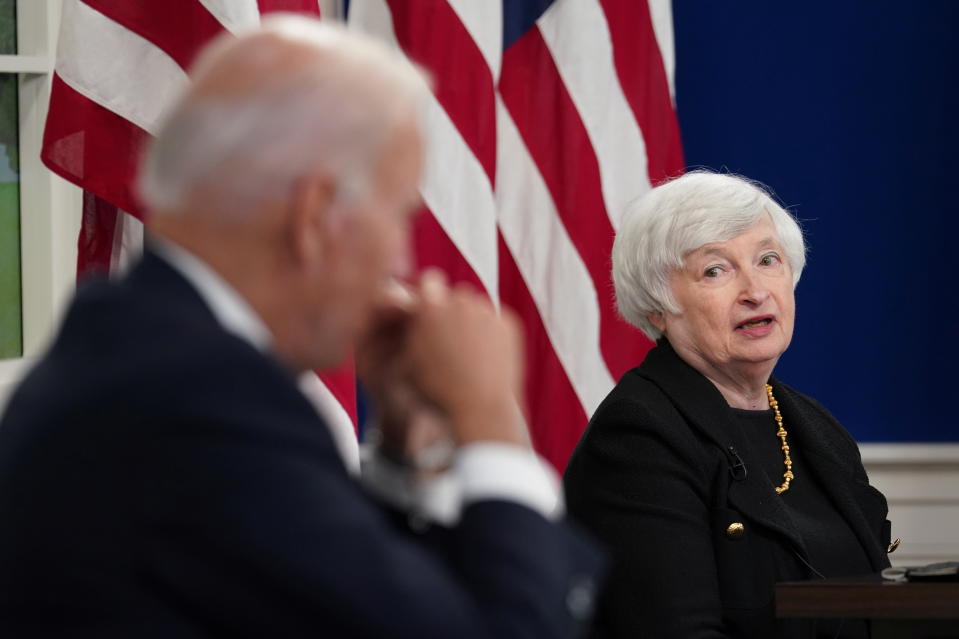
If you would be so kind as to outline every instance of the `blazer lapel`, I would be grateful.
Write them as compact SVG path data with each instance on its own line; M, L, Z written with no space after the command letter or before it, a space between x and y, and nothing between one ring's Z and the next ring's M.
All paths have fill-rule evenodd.
M784 536L805 555L805 548L794 522L763 471L752 447L732 422L732 414L724 398L712 383L680 358L665 339L661 339L639 368L638 373L658 386L692 427L722 450L731 467L741 461L745 471L732 476L727 494L728 502L746 517Z

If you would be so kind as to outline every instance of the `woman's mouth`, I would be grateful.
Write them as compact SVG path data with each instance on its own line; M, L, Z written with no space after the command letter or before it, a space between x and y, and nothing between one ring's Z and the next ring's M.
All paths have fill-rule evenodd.
M770 325L775 319L771 316L764 316L762 317L757 317L751 318L737 325L735 330L750 331L757 329L761 329Z
M770 318L763 318L765 319L747 321L739 326L741 328L752 328L758 326L764 325L768 325L773 320Z

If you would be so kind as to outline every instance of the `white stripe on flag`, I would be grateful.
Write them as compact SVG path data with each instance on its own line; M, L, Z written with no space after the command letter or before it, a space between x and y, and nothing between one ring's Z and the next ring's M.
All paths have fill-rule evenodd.
M318 5L320 9L320 14L322 19L327 19L342 20L344 14L342 0L318 0Z
M483 168L437 99L432 98L427 105L423 123L426 139L426 164L421 189L422 198L442 228L481 281L494 304L498 304L498 256L496 222L496 205L491 184ZM350 10L350 26L375 35L399 50L388 5L382 0L353 0Z
M425 170L421 189L424 201L458 250L480 279L494 304L499 302L496 206L492 186L485 171L460 134L446 112L436 100L430 100L427 111L427 146Z
M543 178L540 174L502 100L497 98L498 159L496 179L500 229L536 305L554 349L587 415L591 415L613 385L613 380L601 355L599 346L600 322L596 290L585 265L562 224Z
M234 34L254 28L260 24L259 8L256 0L198 0L224 28Z
M486 61L492 75L494 87L498 82L501 68L503 35L502 2L478 2L474 0L449 0L449 4L458 16L470 34Z
M308 371L300 376L298 385L301 391L312 404L328 426L335 444L349 472L354 475L358 475L360 470L359 447L353 423L349 415L341 404L315 373Z
M393 23L391 13L388 6L381 0L351 0L348 18L348 27L374 35L398 48L393 30Z
M65 0L56 65L56 72L66 84L85 97L155 135L165 108L188 87L188 78L176 62L156 46L78 0Z
M604 12L597 0L576 2L555 2L541 17L537 23L588 134L599 165L603 197L612 228L617 229L627 204L649 190L647 151L641 131L619 83L614 61L609 31Z

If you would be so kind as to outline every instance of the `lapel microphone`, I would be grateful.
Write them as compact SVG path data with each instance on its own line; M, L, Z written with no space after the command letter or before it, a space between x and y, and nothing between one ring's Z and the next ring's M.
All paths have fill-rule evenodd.
M730 445L727 450L731 458L731 464L729 468L730 475L737 481L741 481L746 479L748 472L746 467L742 459L737 452L734 446Z

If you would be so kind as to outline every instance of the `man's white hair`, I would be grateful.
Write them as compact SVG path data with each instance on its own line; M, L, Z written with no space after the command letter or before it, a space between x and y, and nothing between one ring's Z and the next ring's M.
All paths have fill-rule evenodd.
M683 267L685 255L709 243L728 241L746 231L768 213L792 272L795 288L805 265L805 246L801 229L795 219L772 198L763 185L740 176L702 171L694 171L660 185L632 203L627 209L615 239L612 254L612 271L617 305L621 315L654 341L662 334L649 320L649 315L681 312L672 294L669 282L670 272Z
M369 187L376 161L391 132L403 118L416 116L430 91L425 73L380 42L338 26L291 14L274 14L263 19L259 28L237 37L224 36L202 53L190 75L199 79L226 56L246 55L249 65L266 69L279 53L276 46L243 47L244 40L270 34L288 42L313 46L322 54L315 62L294 70L279 72L262 86L238 95L192 96L175 106L145 155L138 182L140 196L153 214L180 210L199 186L216 198L214 213L238 220L261 202L287 198L296 180L312 171L325 170L337 180L337 197L361 197Z

